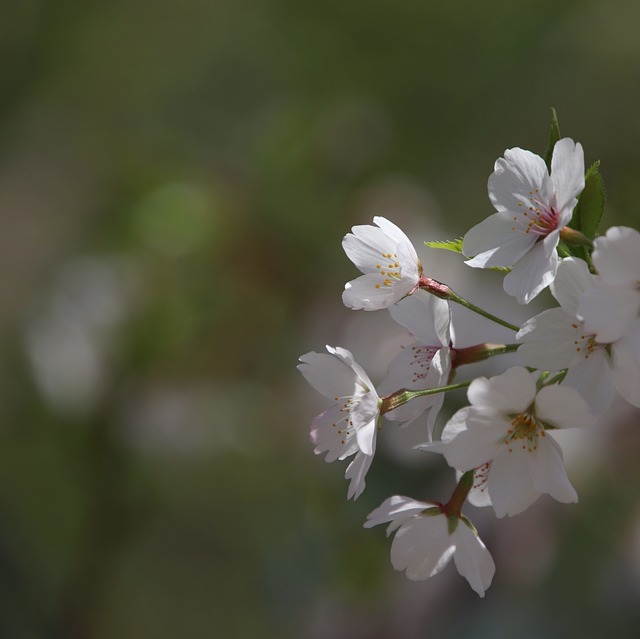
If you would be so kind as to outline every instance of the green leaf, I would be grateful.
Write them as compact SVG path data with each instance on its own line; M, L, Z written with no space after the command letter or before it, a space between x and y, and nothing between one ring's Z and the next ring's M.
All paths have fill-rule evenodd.
M561 139L561 135L556 110L552 107L551 109L552 115L549 138L545 154L545 161L548 171L551 172L551 161L554 147L557 141Z
M606 197L603 179L599 171L599 161L596 161L588 170L585 177L585 187L580 196L571 221L569 225L570 227L578 230L591 239L595 238L597 234L599 225L603 216Z
M462 237L454 240L442 241L438 241L424 242L425 245L432 248L443 249L451 251L462 254L463 239Z

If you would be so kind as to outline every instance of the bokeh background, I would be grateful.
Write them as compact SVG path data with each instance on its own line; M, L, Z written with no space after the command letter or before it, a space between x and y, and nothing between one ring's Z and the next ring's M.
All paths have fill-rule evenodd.
M441 459L409 450L425 433L418 424L402 434L386 429L363 497L348 504L343 464L326 465L308 443L308 423L325 405L294 370L298 355L330 344L346 346L378 381L403 336L386 313L353 313L340 304L342 285L357 274L339 246L343 233L381 213L402 226L419 247L423 240L456 238L491 212L485 185L496 158L513 145L544 153L552 106L558 110L562 132L584 143L588 164L600 158L608 192L607 224L638 224L638 177L640 173L640 5L632 0L365 1L361 0L25 0L0 3L0 381L0 634L1 638L138 639L192 638L369 639L440 637L637 637L640 633L640 436L638 411L617 403L598 428L566 440L569 470L582 502L566 507L544 498L521 516L498 522L488 510L469 511L496 560L498 573L483 601L451 567L435 579L415 584L391 569L384 530L363 530L366 514L392 493L446 500L454 480ZM465 270L457 256L420 248L427 269L473 300L520 320L532 312L501 299L499 275ZM461 343L501 338L493 326L458 313ZM461 393L450 398L443 418L465 401Z

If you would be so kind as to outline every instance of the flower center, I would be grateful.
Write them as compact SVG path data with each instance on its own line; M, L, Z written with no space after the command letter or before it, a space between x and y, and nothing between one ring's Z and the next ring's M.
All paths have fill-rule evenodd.
M397 253L381 253L382 259L383 257L382 263L377 264L376 267L383 278L382 284L376 284L375 288L379 289L382 287L388 287L392 285L394 279L400 280L400 266L397 260Z
M478 490L483 493L487 490L489 475L491 468L492 464L492 460L487 462L481 466L475 469L473 489Z
M518 203L518 207L523 207L522 217L519 221L518 216L514 216L514 221L518 221L523 228L524 233L535 235L540 239L544 238L558 228L558 213L554 207L545 202L540 199L539 188L529 192L529 205L527 209L522 201ZM511 229L516 231L516 226Z
M522 449L532 452L537 449L538 441L538 437L545 437L545 432L543 427L533 414L528 412L524 412L514 416L511 422L511 428L507 430L507 436L503 439L508 448L508 452L512 452L514 446L520 443Z
M576 352L586 359L587 359L595 352L605 347L605 344L597 343L595 334L588 335L584 334L580 334L574 341L576 348ZM580 328L580 325L573 323L572 328L576 329Z
M333 428L337 429L337 434L343 436L341 440L341 445L346 445L348 439L352 433L352 431L348 429L353 429L353 423L351 415L351 409L359 404L358 399L352 396L348 396L344 397L335 397L335 401L339 404L341 413L345 415L331 425ZM340 400L346 400L342 404Z
M440 347L430 346L422 345L424 346L413 346L412 349L414 354L411 362L410 362L412 373L412 382L415 383L426 378L429 371L431 362Z

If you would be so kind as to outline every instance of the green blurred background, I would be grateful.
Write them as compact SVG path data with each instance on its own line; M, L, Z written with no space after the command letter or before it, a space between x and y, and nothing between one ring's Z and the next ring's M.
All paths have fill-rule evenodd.
M408 440L388 436L369 474L367 492L355 503L347 503L343 464L328 465L312 454L307 424L325 406L294 369L300 353L342 344L380 380L399 333L386 313L353 313L341 305L342 284L357 275L339 245L349 228L382 213L406 229L414 241L457 237L491 212L485 185L496 158L511 145L544 152L552 105L558 110L562 132L583 142L588 164L600 158L609 196L606 224L639 224L637 197L640 169L640 5L632 0L451 1L301 0L25 0L0 3L0 263L1 417L0 440L0 638L174 638L373 639L439 637L636 637L640 635L639 411L616 405L599 430L571 440L570 474L582 498L579 506L560 506L544 498L522 516L499 522L486 510L470 513L496 560L498 573L484 601L451 568L428 582L413 584L391 569L384 532L361 529L366 514L391 494L445 500L454 482L442 461L408 451ZM481 304L477 290L456 256L423 254L432 271ZM492 339L491 327L481 323L467 343ZM460 394L443 415L465 401ZM520 320L532 311L512 310Z

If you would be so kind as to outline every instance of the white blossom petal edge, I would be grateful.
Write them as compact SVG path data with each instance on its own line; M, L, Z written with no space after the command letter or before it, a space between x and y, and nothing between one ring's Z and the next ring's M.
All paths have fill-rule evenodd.
M598 342L609 343L616 341L627 334L638 317L640 310L640 234L637 230L627 227L610 227L605 235L594 240L593 262L600 277L600 284L585 292L580 301L578 315L583 318L588 332L595 334ZM615 307L615 313L610 312Z
M366 225L353 226L352 231L344 237L342 245L346 255L364 275L347 283L343 295L343 303L351 309L372 311L387 308L417 289L422 272L422 267L414 247L402 230L385 218L377 216L372 221L378 226Z
M577 495L567 476L560 447L546 429L588 426L596 423L586 403L574 389L553 385L537 390L533 377L525 368L517 366L509 369L502 374L491 378L479 378L473 381L468 390L468 397L471 405L457 412L445 426L441 442L421 445L422 450L442 453L451 467L463 472L476 468L476 489L486 489L498 517L513 516L525 510L542 494L549 494L562 503L577 502Z
M407 577L413 580L422 580L434 576L443 570L452 558L460 575L466 578L470 585L477 594L483 597L491 583L495 572L495 564L489 552L466 518L450 518L442 512L437 504L418 501L402 496L394 496L389 498L375 510L369 514L365 527L388 523L387 534L396 532L391 548L391 560L394 568L406 572Z
M381 395L388 395L403 388L411 390L424 390L446 385L451 371L451 314L448 302L418 290L417 293L400 301L389 309L391 316L414 336L414 343L404 348L390 363L385 377L378 389ZM402 426L406 426L427 411L427 429L430 440L436 418L444 402L444 392L417 398L384 414L388 420L402 422Z
M600 414L609 407L617 390L628 402L640 407L640 338L640 323L633 299L630 308L621 303L615 303L616 294L628 298L638 294L630 288L613 288L604 282L602 276L591 274L585 262L576 258L565 258L559 266L556 279L550 288L561 307L546 310L528 320L516 335L516 340L522 344L517 351L525 364L539 369L552 371L568 369L562 385L574 388L584 397L593 413Z
M377 425L381 400L365 371L356 363L351 352L343 348L327 346L328 353L310 352L300 357L300 363L297 367L308 382L320 393L335 403L312 421L310 435L316 455L327 452L325 459L328 463L355 455L344 476L350 480L348 498L357 498L365 488L365 477L375 453Z
M560 236L560 230L570 222L579 195L584 188L584 156L582 146L569 138L564 138L555 143L549 175L543 158L520 148L506 149L504 157L498 159L488 182L489 197L497 212L468 231L463 240L463 254L468 257L467 264L476 268L511 267L511 271L505 278L503 285L505 292L517 298L520 303L527 304L554 280L559 260L556 251Z

